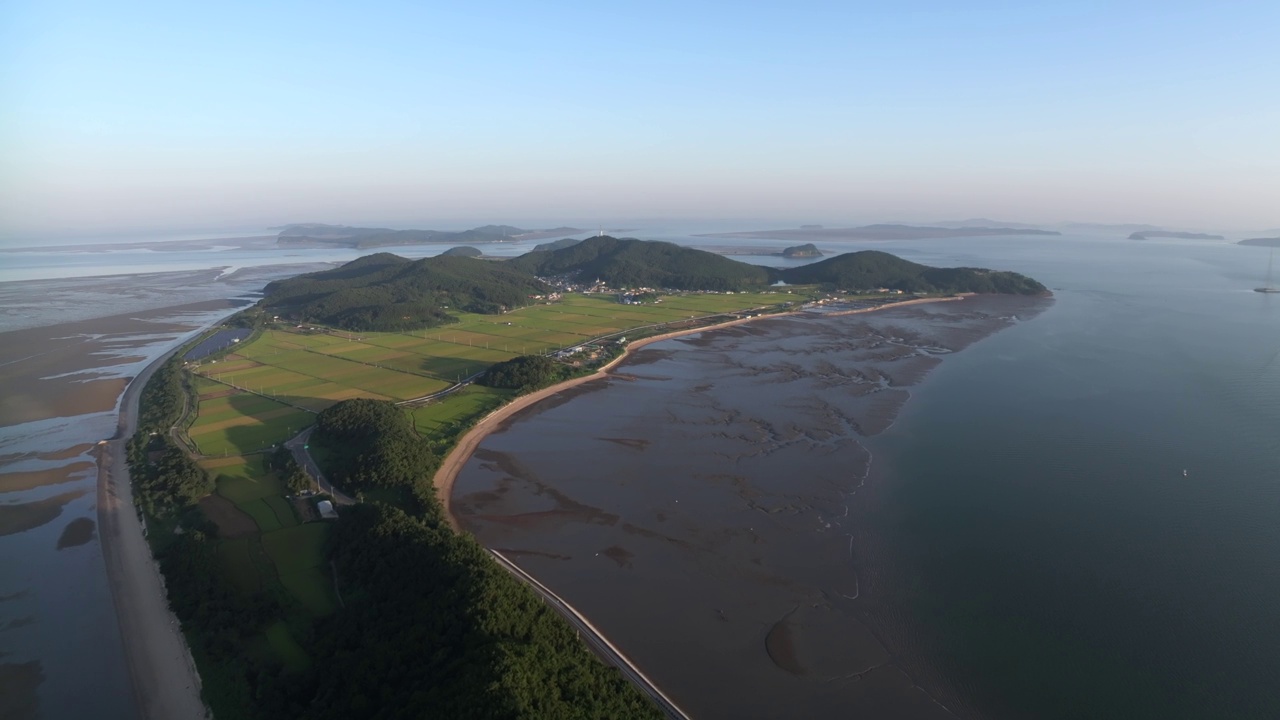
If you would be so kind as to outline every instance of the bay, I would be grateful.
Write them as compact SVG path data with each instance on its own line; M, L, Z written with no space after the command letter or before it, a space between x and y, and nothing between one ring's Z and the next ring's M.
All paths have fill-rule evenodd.
M757 518L720 487L741 478L742 455L726 454L720 439L680 432L694 416L688 400L698 387L769 354L779 341L776 329L695 343L680 339L645 349L618 373L627 376L540 408L487 440L459 479L454 501L482 542L504 551L573 602L678 699L713 715L718 711L744 717L864 710L931 717L930 706L890 682L865 691L877 673L857 673L850 658L870 659L874 667L892 667L924 688L931 701L962 717L1276 717L1280 630L1271 599L1280 591L1280 305L1252 290L1265 266L1265 252L1219 243L1143 243L1097 238L992 238L883 244L880 247L929 265L978 265L1023 271L1055 289L1055 303L1038 315L946 356L911 392L890 429L870 436L843 432L875 459L861 487L841 470L857 467L857 453L847 444L823 464L812 451L784 466L769 466L743 480L750 491L784 495L797 470L857 491L848 519L833 524L854 540L855 554L842 561L824 523L842 512L827 487L795 486L795 502L769 508L804 519L761 536ZM795 415L771 388L772 379L719 397L727 434L739 419ZM812 330L806 347L790 332L791 353L826 358L843 368L828 328ZM726 552L706 534L719 533L756 552ZM822 396L809 385L794 385L794 405ZM797 433L835 432L816 419ZM759 559L761 576L745 577L744 564ZM670 531L677 507L697 505ZM874 643L890 660L876 666Z

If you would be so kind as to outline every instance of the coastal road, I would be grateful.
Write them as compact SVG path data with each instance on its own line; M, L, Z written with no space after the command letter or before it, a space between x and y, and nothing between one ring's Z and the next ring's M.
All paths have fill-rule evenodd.
M315 428L311 426L304 430L296 436L285 443L285 447L291 451L295 460L311 477L315 479L321 492L329 494L337 505L353 505L357 501L338 490L327 481L307 450L308 440Z
M122 638L125 657L139 715L143 720L200 720L210 716L200 697L200 679L177 620L169 609L163 580L143 533L142 524L134 505L127 463L126 442L136 429L139 396L143 387L157 368L172 356L172 351L149 365L131 381L122 398L116 435L98 446L98 514L101 543L110 587Z
M649 696L670 719L677 720L688 720L689 716L667 696L636 666L580 613L555 593L497 551L488 550L503 568L528 585L551 607L564 617L597 654L619 669L627 679Z

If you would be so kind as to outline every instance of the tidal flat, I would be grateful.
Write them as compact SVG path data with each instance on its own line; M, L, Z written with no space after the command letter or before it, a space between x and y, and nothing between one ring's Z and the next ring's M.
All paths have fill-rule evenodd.
M482 442L455 483L451 506L460 523L488 547L503 552L582 611L662 688L694 716L768 717L842 714L929 718L951 716L945 706L952 693L927 669L927 640L878 599L881 584L892 581L891 562L867 520L876 513L871 454L863 440L885 430L935 367L974 342L1041 312L1051 300L1008 297L982 297L839 317L787 316L657 343L639 351L607 377L555 396L512 417Z

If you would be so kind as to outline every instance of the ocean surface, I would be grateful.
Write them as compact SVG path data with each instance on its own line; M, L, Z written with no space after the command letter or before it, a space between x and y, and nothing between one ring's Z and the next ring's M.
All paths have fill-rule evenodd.
M621 377L554 401L487 439L459 479L454 497L466 525L585 611L689 710L754 718L792 714L994 718L1280 718L1280 615L1273 610L1280 587L1280 314L1278 298L1252 292L1265 271L1266 251L1222 244L1146 243L1101 238L1002 238L879 244L881 248L929 264L999 267L1027 273L1055 289L1053 305L952 353L945 338L956 320L878 317L783 321L652 345L618 370ZM854 427L848 420L881 416L829 378L872 375L878 366L834 338L865 335L865 325L931 355L937 364L903 383L909 396L886 431Z
M1267 250L1216 243L1135 241L1083 236L818 244L825 250L883 249L922 263L1014 269L1040 279L1056 292L1053 304L1014 323L969 319L983 328L956 353L933 347L939 362L917 373L884 430L843 444L829 418L791 407L796 427L824 427L834 466L805 457L836 484L810 491L831 494L862 481L843 522L856 521L862 559L836 541L845 504L811 503L795 520L821 515L824 524L778 523L755 558L802 574L807 587L836 589L893 611L862 616L857 625L778 593L758 615L759 636L739 649L744 657L770 639L763 664L751 669L763 687L838 675L826 688L864 682L871 703L905 703L922 718L942 709L963 717L1279 717L1280 617L1272 610L1280 585L1280 361L1280 298L1251 292L1265 272ZM58 520L0 536L0 664L42 664L36 690L44 718L72 717L93 706L101 717L129 717L131 709L96 536L65 541L72 520L94 517L93 472L66 460L36 457L101 439L111 426L110 412L0 427L1 473L43 471L61 462L71 478L61 484L5 491L0 504L23 507L86 490L63 502ZM356 258L358 251L248 248L233 241L246 231L199 249L117 248L0 252L0 331L40 328L221 298L251 298L268 280ZM666 411L656 399L622 404L609 398L660 380L662 362L696 389L706 346L679 341L656 346L633 376L511 425L494 443L514 442L558 411L570 418L557 431L564 450L607 476L614 467L643 470L634 454L661 455ZM670 616L661 627L628 623L645 608L645 591L623 583L595 585L554 578L555 557L512 556L576 602L602 608L602 619L681 666L682 635L743 623L748 600L728 597L700 615ZM79 369L91 376L129 376L212 314L165 318L164 332L128 335L116 357L86 356ZM630 236L738 249L738 259L777 265L767 253L791 243L694 237L686 227L637 227ZM806 320L822 330L786 329L788 351L810 358L797 367L819 368L833 338L860 319ZM569 514L556 531L567 555L605 558L619 573L645 559L585 542L594 526ZM613 442L571 421L603 412L631 418ZM591 507L621 517L653 498L637 493L595 498ZM739 513L707 508L741 550L759 528L734 526ZM750 358L770 335L743 331L720 356ZM490 255L516 255L541 241L482 247ZM865 658L902 673L863 674ZM446 247L387 250L416 258ZM855 558L861 579L840 569L842 559ZM813 638L845 638L848 652ZM903 319L940 331L946 321ZM530 528L509 527L512 547ZM914 697L907 677L929 692ZM679 546L636 533L651 544Z

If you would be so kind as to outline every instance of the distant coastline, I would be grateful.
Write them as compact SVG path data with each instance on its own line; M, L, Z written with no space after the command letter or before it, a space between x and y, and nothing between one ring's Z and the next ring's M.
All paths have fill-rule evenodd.
M1224 236L1211 234L1188 232L1166 231L1144 231L1131 233L1128 239L1133 240L1144 240L1156 238L1183 239L1206 240L1226 240Z
M1060 232L1034 229L1002 227L969 227L955 228L890 224L879 224L848 228L830 228L811 226L787 229L744 231L700 234L694 237L751 238L806 241L933 239L1010 235L1061 236Z
M1237 243L1238 245L1247 246L1270 247L1275 248L1280 246L1280 237L1261 237L1242 240Z

